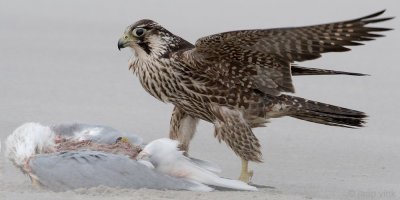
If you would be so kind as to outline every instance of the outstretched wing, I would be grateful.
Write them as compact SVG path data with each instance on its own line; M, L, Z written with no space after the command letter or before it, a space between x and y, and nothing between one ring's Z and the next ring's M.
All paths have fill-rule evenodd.
M228 87L240 86L259 90L263 92L274 95L278 95L282 92L294 92L291 75L291 62L309 60L320 57L322 53L329 52L339 52L351 50L347 46L361 45L362 41L374 40L373 38L382 36L372 32L378 32L390 30L386 28L365 27L368 24L380 22L388 20L393 18L375 18L385 11L381 11L361 18L340 22L303 27L236 31L217 34L201 38L197 41L194 48L181 53L179 56L191 66L195 66L195 70L205 73L210 77Z

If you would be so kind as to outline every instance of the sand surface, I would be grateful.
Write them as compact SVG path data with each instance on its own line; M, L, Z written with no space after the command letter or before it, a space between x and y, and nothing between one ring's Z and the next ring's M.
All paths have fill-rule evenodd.
M317 1L260 1L236 3L229 1L200 1L193 3L182 1L102 1L98 0L84 1L73 0L65 1L13 1L0 1L0 138L1 142L0 163L0 199L12 200L17 199L197 199L400 199L400 133L398 129L400 108L399 76L400 28L398 18L379 25L398 29L384 34L388 36L371 42L364 46L356 47L351 52L325 54L323 58L301 64L310 67L318 67L372 74L367 77L332 76L294 78L297 96L364 111L370 116L367 127L360 129L348 129L323 126L286 117L274 120L265 128L256 129L255 133L262 144L264 162L259 164L252 163L251 167L255 173L253 180L255 184L270 186L257 192L238 192L220 191L205 193L182 191L126 190L100 187L87 190L81 190L58 193L35 189L26 176L21 174L4 156L4 140L15 128L25 122L34 121L48 125L65 122L77 122L108 125L125 132L137 134L148 140L168 136L169 119L172 109L171 105L160 103L144 91L136 78L128 69L128 60L132 52L126 48L118 52L117 43L126 26L142 18L149 18L157 21L172 32L192 42L199 38L213 33L241 29L307 25L356 18L387 8L386 16L399 16L400 4L397 0L385 1L337 1L333 2ZM213 137L213 128L209 123L201 122L191 147L191 156L216 162L223 170L222 176L234 178L239 175L240 161L225 144L220 144Z

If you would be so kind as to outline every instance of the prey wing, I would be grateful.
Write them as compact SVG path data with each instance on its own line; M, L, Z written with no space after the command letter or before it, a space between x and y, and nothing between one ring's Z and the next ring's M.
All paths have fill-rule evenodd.
M63 191L72 189L96 187L102 185L111 187L128 188L172 189L173 190L200 190L205 186L187 180L167 175L152 169L124 155L111 154L97 151L89 151L84 150L80 151L72 151L49 154L40 154L36 156L29 162L29 166L41 185L56 191Z

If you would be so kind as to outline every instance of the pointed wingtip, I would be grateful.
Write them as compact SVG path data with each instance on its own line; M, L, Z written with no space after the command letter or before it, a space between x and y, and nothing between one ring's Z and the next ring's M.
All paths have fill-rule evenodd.
M366 16L362 18L365 19L376 17L382 15L385 11L386 13L386 9L384 9L382 10L377 12Z
M383 10L367 15L366 16L355 19L354 21L365 20L373 18L381 15L385 12L386 12L386 9L383 9Z

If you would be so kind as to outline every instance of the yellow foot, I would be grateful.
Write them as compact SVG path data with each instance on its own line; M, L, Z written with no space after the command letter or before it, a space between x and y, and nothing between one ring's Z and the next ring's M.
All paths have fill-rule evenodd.
M31 180L34 185L36 189L40 189L40 184L36 178L31 176L30 175L31 179Z
M242 168L241 173L239 177L239 180L244 182L246 183L250 183L251 179L253 175L253 171L252 170L248 170L248 161L242 159Z
M250 171L244 172L242 171L239 177L239 180L246 183L250 183L251 179L253 175L253 170L248 170Z

